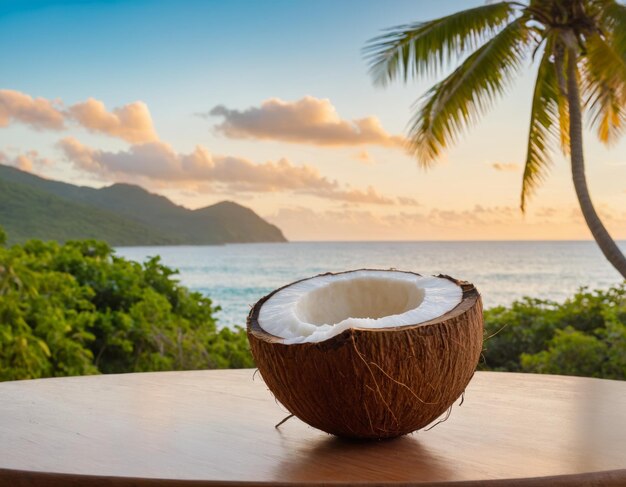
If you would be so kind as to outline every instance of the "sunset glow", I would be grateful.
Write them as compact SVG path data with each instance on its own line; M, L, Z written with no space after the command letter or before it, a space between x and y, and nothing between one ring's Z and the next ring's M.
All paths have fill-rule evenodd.
M147 0L134 2L9 2L0 7L0 40L4 68L0 77L0 163L73 184L102 186L117 182L135 183L193 209L228 199L242 203L281 228L289 240L472 240L591 239L576 201L567 158L557 155L549 176L529 203L525 216L519 208L533 82L530 68L501 101L432 168L424 171L407 151L405 135L414 101L424 94L429 85L395 83L384 89L373 86L361 51L366 41L388 26L437 17L470 6L467 1L432 2L359 0L306 2L184 2ZM587 176L594 203L613 238L626 239L626 139L606 149L589 130L585 134Z

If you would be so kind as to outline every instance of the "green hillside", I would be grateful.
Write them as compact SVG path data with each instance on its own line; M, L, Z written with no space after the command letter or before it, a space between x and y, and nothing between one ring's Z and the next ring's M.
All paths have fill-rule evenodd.
M4 227L14 243L34 238L64 242L73 239L94 238L104 240L113 245L213 244L255 242L279 242L286 241L281 231L258 216L252 210L232 202L222 202L202 209L192 210L176 205L163 196L153 194L138 186L126 184L116 184L100 189L78 186L46 179L0 164L0 225Z

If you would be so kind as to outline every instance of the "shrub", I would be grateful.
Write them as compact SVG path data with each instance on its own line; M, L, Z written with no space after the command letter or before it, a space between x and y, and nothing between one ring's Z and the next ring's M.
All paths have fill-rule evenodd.
M9 380L82 374L191 369L252 367L253 363L244 330L218 329L214 315L217 309L208 298L181 285L175 278L176 272L163 265L156 256L141 264L118 257L106 243L95 241L76 241L63 244L33 240L24 244L0 249L0 380Z
M218 329L214 315L217 310L210 299L181 285L176 278L177 272L163 265L157 256L141 264L116 256L111 246L99 241L75 241L64 244L34 240L7 248L2 246L7 237L0 227L0 380L9 380L85 374L217 368L237 368L254 366L244 329ZM485 311L485 349L479 369L488 370L578 375L626 380L626 284L603 291L590 291L584 288L563 303L530 298L518 300L508 307L500 306Z
M484 363L479 367L483 370L499 370L587 376L626 380L626 286L622 284L605 291L592 291L582 288L572 297L561 304L551 301L524 298L508 307L496 307L485 312L485 340Z

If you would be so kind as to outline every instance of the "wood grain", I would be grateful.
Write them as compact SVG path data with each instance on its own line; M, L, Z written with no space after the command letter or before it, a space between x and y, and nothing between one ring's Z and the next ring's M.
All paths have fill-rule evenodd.
M276 485L368 484L373 485L507 485L524 486L547 485L626 485L626 382L579 378L500 373L477 373L467 389L463 406L455 405L448 421L432 429L392 440L369 442L343 441L314 429L293 418L277 429L273 428L286 414L252 370L232 370L112 375L0 383L0 486L160 486L245 484Z

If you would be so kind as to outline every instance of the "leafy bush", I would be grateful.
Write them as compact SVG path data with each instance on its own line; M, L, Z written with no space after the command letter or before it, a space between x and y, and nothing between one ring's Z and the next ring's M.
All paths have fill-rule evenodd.
M561 304L551 301L527 298L517 301L509 307L497 307L485 311L485 331L484 360L480 369L585 376L626 380L626 285L622 284L606 291L589 291L583 288L571 298Z
M99 241L74 241L62 245L34 240L7 248L2 246L7 237L0 227L0 380L9 380L85 374L217 368L254 367L245 332L241 329L217 328L214 314L217 309L209 299L180 285L175 278L177 272L164 266L156 256L141 264L117 257L107 244ZM485 311L485 349L479 369L488 370L578 375L626 380L626 284L605 291L589 291L583 288L575 296L561 304L546 300L524 298L507 307L500 306Z
M180 285L174 277L176 272L162 265L157 256L141 264L117 257L106 243L95 241L75 241L60 245L54 242L31 241L0 250L0 380L8 380L83 374L210 368L253 367L244 330L217 329L214 313L217 309L209 299Z

